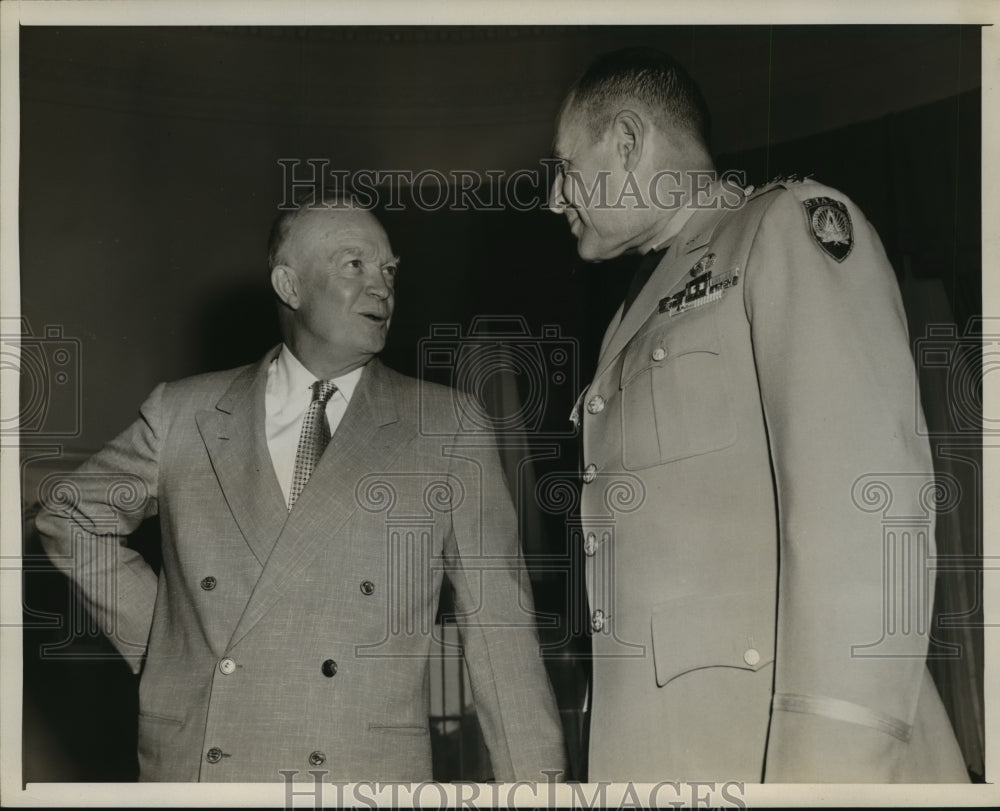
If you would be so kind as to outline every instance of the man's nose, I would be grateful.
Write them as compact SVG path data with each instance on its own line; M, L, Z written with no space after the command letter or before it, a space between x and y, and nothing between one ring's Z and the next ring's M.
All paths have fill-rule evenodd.
M567 202L563 194L563 189L564 179L562 174L558 174L553 181L548 200L549 208L553 213L562 214L567 206Z
M385 280L382 271L380 270L371 275L367 290L368 294L373 296L381 300L387 300L392 293L392 291Z

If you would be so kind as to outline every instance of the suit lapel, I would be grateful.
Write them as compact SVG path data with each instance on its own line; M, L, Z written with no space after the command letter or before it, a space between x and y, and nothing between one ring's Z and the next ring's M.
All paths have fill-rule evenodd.
M365 369L342 420L307 484L296 502L264 568L230 641L230 648L247 634L309 567L318 553L339 531L358 507L357 486L366 475L380 472L401 452L406 439L416 431L412 423L400 421L395 406L396 394L389 372L374 358Z
M238 376L213 410L200 412L196 417L197 424L228 505L250 548L262 566L287 517L287 507L276 477L266 442L265 427L265 392L268 365L278 352L276 347L268 353L257 366L248 368Z
M660 299L672 291L708 249L715 226L727 210L713 207L695 212L672 243L661 261L632 304L627 313L622 317L623 306L619 308L603 340L595 377L595 381L606 371L643 325L658 308Z

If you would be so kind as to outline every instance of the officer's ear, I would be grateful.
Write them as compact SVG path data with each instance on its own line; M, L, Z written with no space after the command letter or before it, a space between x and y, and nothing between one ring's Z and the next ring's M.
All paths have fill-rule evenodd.
M617 153L626 171L634 170L638 164L641 157L645 133L645 128L642 118L636 112L626 109L617 113L612 124L612 131Z
M296 311L301 305L301 297L300 282L297 272L292 268L283 264L278 264L272 269L270 277L272 286L276 294L283 304Z

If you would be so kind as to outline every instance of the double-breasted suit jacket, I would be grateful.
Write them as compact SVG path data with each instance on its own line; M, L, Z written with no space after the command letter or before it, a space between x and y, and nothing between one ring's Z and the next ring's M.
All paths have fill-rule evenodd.
M529 584L519 551L514 513L494 447L459 436L457 411L465 402L453 390L403 377L373 360L366 367L341 424L293 509L288 511L270 459L264 431L264 381L274 350L257 365L159 385L141 408L141 418L58 486L53 486L36 522L47 552L78 583L89 606L140 678L139 756L141 779L176 781L282 781L281 769L311 781L308 769L323 769L330 779L422 780L431 778L428 666L440 585L446 572L454 586L465 655L481 725L497 779L545 779L542 770L564 767L560 719L538 650ZM143 518L158 514L163 538L163 564L158 574L121 542Z
M933 594L934 482L903 311L894 275L875 233L850 199L813 181L773 185L728 205L694 212L623 319L620 309L605 337L596 375L577 405L583 432L582 520L594 654L589 774L590 780L901 781L960 780L966 775L948 719L925 666Z

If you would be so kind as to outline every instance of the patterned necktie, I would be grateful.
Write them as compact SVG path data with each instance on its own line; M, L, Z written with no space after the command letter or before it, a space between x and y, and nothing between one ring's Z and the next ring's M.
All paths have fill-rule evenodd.
M317 381L312 384L313 397L304 418L296 454L292 482L289 497L289 509L290 511L305 486L330 440L331 434L325 411L328 401L338 388L332 381Z

